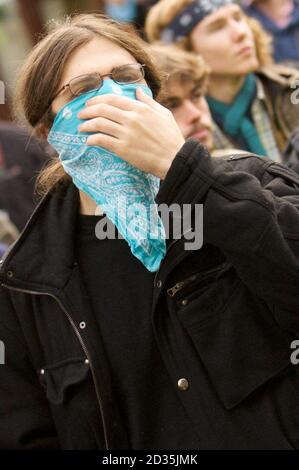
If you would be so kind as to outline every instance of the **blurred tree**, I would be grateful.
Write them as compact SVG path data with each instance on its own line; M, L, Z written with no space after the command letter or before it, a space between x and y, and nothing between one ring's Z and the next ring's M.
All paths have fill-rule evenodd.
M75 11L93 11L97 10L100 12L104 12L105 6L105 0L63 0L65 7L66 12L69 14Z
M4 83L4 91L5 89L4 75L2 71L1 62L0 64L0 88L1 86L0 95L0 120L9 120L11 119L11 115L9 103L9 98L6 92L4 97L5 99L3 104L2 100L2 83Z
M44 19L42 14L41 5L41 0L16 0L19 12L22 19L33 44L35 44L38 40L38 35L42 32L43 28Z
M43 30L43 25L45 21L43 17L41 5L42 1L46 0L16 0L18 7L19 13L22 19L31 39L32 43L35 44L38 40L38 36ZM75 11L93 11L97 10L103 12L105 8L105 0L62 0L65 8L65 12L69 14Z

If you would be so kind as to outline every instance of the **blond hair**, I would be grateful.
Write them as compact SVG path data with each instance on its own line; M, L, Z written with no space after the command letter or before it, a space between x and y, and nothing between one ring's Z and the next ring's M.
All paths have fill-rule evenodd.
M72 17L68 16L61 21L51 23L51 29L32 50L19 72L14 99L14 106L16 118L20 121L24 121L32 127L37 135L44 138L47 131L51 127L54 117L51 110L51 103L59 86L64 68L72 53L81 46L89 42L97 36L105 38L129 52L139 63L145 64L145 78L155 97L159 93L161 85L161 76L153 64L146 50L146 46L143 40L136 35L129 32L126 27L100 14L80 14ZM69 179L64 170L60 161L56 156L50 164L41 174L38 179L38 192L44 194L59 181Z
M158 96L158 101L162 102L166 98L168 94L167 90L169 83L175 81L183 84L187 81L192 82L194 86L202 89L203 93L206 91L209 73L210 69L209 68L200 55L177 48L175 45L166 45L161 43L157 43L152 45L149 51L155 65L165 76L162 86L161 91Z
M187 5L191 4L195 0L160 0L150 10L145 23L145 31L149 42L153 43L160 40L162 32L171 22ZM257 20L245 15L247 21L253 33L258 61L259 63L259 67L263 67L273 62L272 51L272 41L271 37L263 28ZM177 47L188 51L192 51L192 47L189 35L176 43Z

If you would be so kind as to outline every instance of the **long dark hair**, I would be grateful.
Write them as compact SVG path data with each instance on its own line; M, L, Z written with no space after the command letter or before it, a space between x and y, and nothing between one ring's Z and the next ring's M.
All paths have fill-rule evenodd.
M40 40L30 53L19 72L14 99L14 106L16 118L29 124L36 134L44 139L53 122L53 115L49 105L56 93L67 61L75 50L98 36L105 38L118 45L127 51L135 58L137 62L145 64L145 78L155 98L160 90L162 76L154 66L146 50L145 42L135 34L129 31L127 27L112 20L100 14L80 14L73 16L69 16L58 22L52 22L50 31ZM58 181L70 178L65 172L58 158L54 157L50 164L43 170L38 179L37 186L39 194L43 194L53 187Z

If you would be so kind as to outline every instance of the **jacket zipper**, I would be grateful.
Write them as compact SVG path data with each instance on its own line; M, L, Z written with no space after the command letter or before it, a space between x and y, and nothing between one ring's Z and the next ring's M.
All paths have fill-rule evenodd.
M192 226L190 229L186 230L187 231L183 233L181 238L173 240L170 244L166 252L164 259L163 259L161 264L164 262L169 252L173 245L174 245L179 242L182 237L187 233L191 231L192 231ZM161 265L160 265L159 269L156 273L154 277L154 287L156 284L156 280L159 273L161 269Z
M226 263L224 263L219 266L210 270L203 272L205 273L200 273L193 275L189 277L184 280L177 283L172 287L167 290L168 295L172 297L184 287L191 283L195 280L200 278L204 279L215 272L219 271L223 267L224 267Z
M52 297L56 301L63 312L66 316L69 322L74 330L76 335L89 362L90 368L92 375L99 407L100 411L103 429L106 450L109 450L109 446L106 425L104 417L103 406L99 391L97 386L94 369L92 364L88 350L84 342L80 333L67 310L59 298L54 295L47 292L41 292L28 290L14 287L1 283L1 287L2 286L10 290L29 294L34 295L46 295Z

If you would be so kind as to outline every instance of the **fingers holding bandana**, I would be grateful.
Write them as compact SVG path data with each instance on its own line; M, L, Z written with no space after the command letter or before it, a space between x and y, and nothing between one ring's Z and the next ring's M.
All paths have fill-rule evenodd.
M156 207L155 198L159 189L159 179L149 172L142 171L138 165L132 166L134 162L139 162L139 155L134 149L135 157L129 153L128 163L120 152L122 146L126 147L123 154L127 155L127 145L129 141L126 134L123 118L126 112L126 119L136 112L130 110L127 101L136 99L136 89L141 86L147 94L152 92L144 85L117 85L111 80L105 80L101 88L77 97L59 110L48 137L48 141L56 150L65 170L71 177L75 185L103 208L105 213L128 243L132 252L146 267L150 271L157 271L166 252L166 245L164 228ZM113 100L122 106L128 106L126 110L111 105L112 100L105 98L109 103L99 103L99 99L91 101L90 105L86 107L86 101L92 97L98 98L103 95L112 93L125 94L130 98ZM140 102L137 107L146 106ZM99 116L99 110L103 115Z

